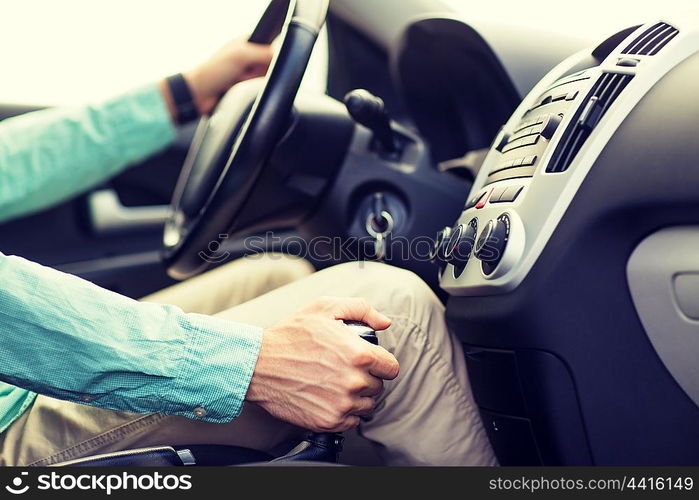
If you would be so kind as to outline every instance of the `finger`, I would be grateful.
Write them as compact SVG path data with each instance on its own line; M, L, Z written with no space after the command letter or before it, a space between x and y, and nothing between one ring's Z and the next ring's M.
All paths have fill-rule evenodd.
M352 415L359 416L368 416L372 414L375 407L376 402L373 398L367 397L363 397L358 399L352 412Z
M370 374L385 380L394 380L398 375L400 370L400 366L396 358L390 353L380 346L370 346L372 349L373 361L369 367Z
M257 64L268 65L274 54L274 48L270 45L266 45L250 43L247 43L241 52L246 61L247 65Z
M249 80L250 79L265 76L267 72L268 67L260 65L258 65L247 69L241 78L241 81Z
M350 415L345 418L342 424L335 432L344 432L356 428L359 424L361 420L359 416L354 415Z
M383 393L384 387L383 380L377 377L369 376L366 382L366 387L358 393L360 396L369 397L377 397Z
M359 321L367 324L375 330L385 330L390 326L391 320L386 316L378 312L370 305L366 299L357 297L348 297L346 298L336 298L335 301L336 306L335 311L336 319Z

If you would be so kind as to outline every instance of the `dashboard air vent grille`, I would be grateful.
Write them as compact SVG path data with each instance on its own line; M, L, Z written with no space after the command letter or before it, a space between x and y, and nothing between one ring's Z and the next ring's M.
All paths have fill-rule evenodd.
M651 56L656 54L680 32L677 29L667 23L659 22L646 30L622 51L622 54L639 55L647 55Z
M580 107L578 112L569 128L563 136L553 157L546 169L547 172L562 172L566 171L587 139L608 109L632 79L634 75L610 73L604 73L595 84L591 92L585 101Z

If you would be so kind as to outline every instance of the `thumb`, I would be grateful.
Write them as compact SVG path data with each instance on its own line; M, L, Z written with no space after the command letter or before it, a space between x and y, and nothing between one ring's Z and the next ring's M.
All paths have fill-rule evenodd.
M266 45L247 42L241 48L239 55L244 63L247 65L268 65L271 61L275 52L271 45Z

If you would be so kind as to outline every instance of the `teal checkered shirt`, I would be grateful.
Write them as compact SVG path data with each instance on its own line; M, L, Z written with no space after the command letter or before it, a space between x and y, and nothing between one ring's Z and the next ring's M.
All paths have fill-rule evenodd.
M185 312L176 307L138 302L100 288L88 282L14 256L0 255L0 381L0 433L31 406L37 393L74 402L140 413L159 412L216 422L227 422L239 416L261 345L261 328ZM148 85L95 106L39 111L0 122L0 221L41 210L98 184L171 143L175 136L166 107L156 85Z

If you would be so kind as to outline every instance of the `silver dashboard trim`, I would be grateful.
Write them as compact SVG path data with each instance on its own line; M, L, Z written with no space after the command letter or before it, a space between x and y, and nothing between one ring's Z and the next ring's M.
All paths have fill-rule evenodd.
M524 226L519 216L514 211L504 211L499 215L508 215L510 223L510 231L507 245L502 258L498 265L490 275L486 275L483 271L482 265L479 266L482 276L487 280L495 280L507 274L517 262L521 256L525 248L526 234Z
M496 186L525 185L515 203L489 205L480 210L470 209L463 212L456 224L463 223L474 216L486 220L496 217L505 211L516 214L521 218L527 237L521 260L507 272L494 279L487 279L479 273L470 272L480 261L473 259L457 280L449 264L440 281L441 287L451 295L468 296L506 293L517 287L526 277L538 259L588 173L613 134L645 94L670 70L699 50L699 15L679 17L674 16L660 19L679 29L680 33L656 56L633 56L641 60L636 67L621 67L616 64L623 48L657 20L640 27L625 39L597 68L590 71L592 77L584 90L573 101L577 107L602 72L610 72L636 75L587 140L567 171L559 173L545 173L545 169L575 113L567 113L540 160L533 177L499 182ZM563 61L538 83L513 114L493 143L498 144L506 134L511 133L522 117L541 95L584 57L589 56L589 51L582 51ZM467 199L471 199L485 184L488 174L501 159L501 154L492 148L486 157ZM540 202L553 198L549 204Z

